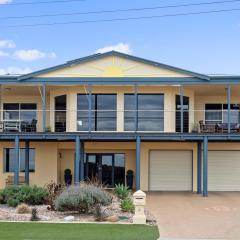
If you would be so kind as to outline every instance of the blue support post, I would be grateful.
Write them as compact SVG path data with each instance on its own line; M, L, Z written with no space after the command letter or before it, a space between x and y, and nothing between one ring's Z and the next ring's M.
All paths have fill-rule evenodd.
M46 128L46 86L44 83L42 86L42 131L45 132Z
M138 136L136 140L136 190L140 190L140 158L141 144L141 140L139 136Z
M183 87L181 84L180 89L180 98L181 112L180 111L181 118L180 116L181 120L181 132L182 134L184 130L183 121Z
M135 106L134 110L135 108L135 132L139 131L138 130L138 87L139 86L135 85L134 92Z
M202 143L200 142L198 142L198 153L197 168L197 193L200 194L202 193Z
M20 161L19 146L19 137L17 134L15 137L15 155L14 170L14 185L19 185L19 169Z
M203 143L203 196L206 197L208 196L208 139L205 135Z
M29 140L25 141L25 184L29 185L29 141L27 141Z
M84 179L84 143L85 142L81 141L80 146L80 181L83 181Z
M80 175L80 137L78 136L76 136L75 145L75 162L74 166L75 166L74 170L74 174L75 180L74 178L74 183L77 184L79 183Z
M88 105L89 103L88 107L89 105L88 112L88 132L90 133L92 129L92 90L91 86L88 86Z
M232 85L228 84L228 100L227 98L228 102L228 133L232 132L231 131L231 86Z

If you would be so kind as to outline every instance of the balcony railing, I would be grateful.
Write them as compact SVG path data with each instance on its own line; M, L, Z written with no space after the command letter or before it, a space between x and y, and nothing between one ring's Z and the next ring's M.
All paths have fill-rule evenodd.
M189 133L193 132L206 133L240 132L240 110L185 110L165 110L146 109L142 110L91 110L45 110L0 110L0 131L4 133L13 132L84 132L155 132L180 132Z

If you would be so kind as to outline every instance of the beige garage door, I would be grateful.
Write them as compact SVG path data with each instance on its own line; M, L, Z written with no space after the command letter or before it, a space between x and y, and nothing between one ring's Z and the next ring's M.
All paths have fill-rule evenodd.
M240 151L209 151L208 156L209 165L208 169L209 187L209 191L240 191Z
M150 155L149 178L149 190L154 191L192 191L192 151L181 151L177 150L175 151L173 150L169 151L156 150L150 151Z

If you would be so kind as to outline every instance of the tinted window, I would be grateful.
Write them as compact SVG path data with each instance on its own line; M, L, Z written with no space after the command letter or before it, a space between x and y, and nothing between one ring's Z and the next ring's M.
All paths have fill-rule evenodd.
M138 104L137 108L138 112L137 113L138 117L137 130L142 131L163 131L164 129L164 95L160 94L138 94ZM135 96L132 94L126 94L124 100L124 110L125 108L124 117L124 125L125 131L134 131L135 129Z

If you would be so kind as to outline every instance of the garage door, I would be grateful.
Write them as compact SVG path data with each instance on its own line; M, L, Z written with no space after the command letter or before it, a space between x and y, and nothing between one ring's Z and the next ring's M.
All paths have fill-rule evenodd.
M149 179L149 190L154 191L192 191L192 151L160 151L155 150L150 152L150 156Z
M240 191L240 151L209 151L208 156L209 165L208 169L209 187L209 191Z

